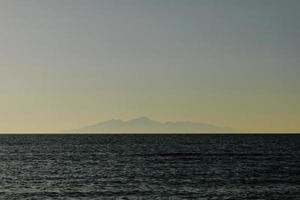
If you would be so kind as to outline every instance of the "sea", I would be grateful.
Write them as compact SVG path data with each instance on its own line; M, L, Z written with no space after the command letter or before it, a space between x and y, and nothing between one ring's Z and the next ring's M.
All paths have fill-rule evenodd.
M171 134L167 135L159 134L121 134L117 135L101 134L81 134L15 135L1 134L0 139L0 200L7 200L75 200L118 199L122 200L139 199L145 199L149 200L162 199L237 200L241 199L262 200L272 199L277 200L300 200L300 135L215 135L203 134L189 135Z

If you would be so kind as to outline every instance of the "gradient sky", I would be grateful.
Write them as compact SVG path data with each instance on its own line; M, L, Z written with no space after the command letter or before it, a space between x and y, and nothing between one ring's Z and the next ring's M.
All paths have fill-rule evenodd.
M127 119L139 116L147 116L161 121L184 120L209 123L230 127L247 132L300 132L300 22L300 0L131 0L0 0L0 132L52 132L71 129L113 118Z

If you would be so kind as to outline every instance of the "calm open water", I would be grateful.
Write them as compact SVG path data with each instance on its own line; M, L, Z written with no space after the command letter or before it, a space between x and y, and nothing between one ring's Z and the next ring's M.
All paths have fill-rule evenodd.
M277 200L288 199L300 200L300 135L288 135L284 136L274 135L249 135L245 136L237 135L0 135L0 199L40 199L44 200L51 199L84 199L88 200L99 199L209 199L273 199Z

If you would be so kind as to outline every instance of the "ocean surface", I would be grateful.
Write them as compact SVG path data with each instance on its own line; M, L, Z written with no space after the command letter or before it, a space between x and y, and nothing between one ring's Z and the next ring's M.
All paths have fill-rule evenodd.
M278 200L291 199L300 200L300 135L184 135L0 135L0 200L29 199L40 200L57 199L70 200L80 199L84 200L103 199L147 199L151 200L160 199L195 199L206 200L271 199Z

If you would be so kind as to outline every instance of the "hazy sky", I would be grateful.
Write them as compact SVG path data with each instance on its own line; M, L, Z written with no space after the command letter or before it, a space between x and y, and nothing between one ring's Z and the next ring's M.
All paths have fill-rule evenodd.
M300 22L300 0L294 0L63 0L0 0L0 132L44 132L66 130L113 118L126 119L143 115L162 121L177 120L185 120L210 123L222 126L227 126L244 131L268 132L275 131L300 132Z

